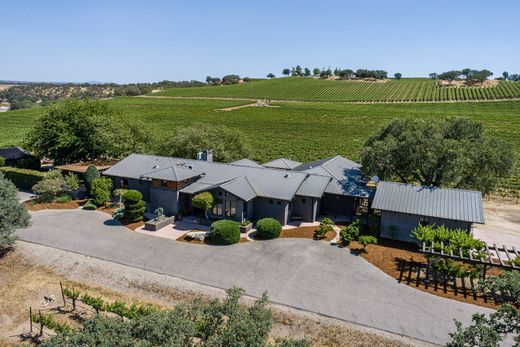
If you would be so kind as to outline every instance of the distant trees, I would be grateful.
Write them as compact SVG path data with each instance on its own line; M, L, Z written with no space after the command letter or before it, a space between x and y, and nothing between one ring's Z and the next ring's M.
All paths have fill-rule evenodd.
M287 68L284 68L282 72L283 75L285 76L289 76L291 74L291 70Z
M402 74L400 73L395 73L394 76L395 79L400 80L402 78Z
M217 77L206 76L206 83L212 85L220 85L221 83L221 79Z
M437 80L438 78L438 74L436 73L430 73L429 76L429 78L433 80Z
M377 176L383 180L397 180L407 183L419 183L426 186L438 186L480 190L484 193L489 193L495 188L498 180L512 174L515 162L515 156L512 146L499 138L489 136L481 123L466 118L448 118L443 120L397 119L392 121L378 132L367 140L361 155L362 171L366 177Z
M448 81L451 86L455 80L461 79L465 80L466 84L471 85L478 83L482 85L487 79L493 75L493 73L487 69L479 70L467 68L460 70L452 70L444 72L440 74L433 73L429 75L431 79L436 79Z
M318 76L320 74L321 70L318 68L314 68L313 70L313 74L314 76Z
M505 70L502 74L503 79L506 80L508 79L509 75L510 74L506 71Z
M232 74L233 75L227 75L223 77L222 78L222 84L224 85L239 84L241 79L240 76Z
M451 86L452 82L460 76L462 72L458 70L452 70L450 71L444 72L438 75L438 79L443 80L447 80Z
M304 76L311 76L311 72L309 68L306 67L304 70Z
M276 77L273 73L269 73L266 77L271 79Z
M383 79L387 78L388 73L386 71L382 70L376 70L358 69L356 72L356 77L359 78L368 78Z

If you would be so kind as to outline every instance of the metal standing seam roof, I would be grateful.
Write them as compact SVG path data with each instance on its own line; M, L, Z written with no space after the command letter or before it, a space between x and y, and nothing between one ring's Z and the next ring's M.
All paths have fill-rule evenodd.
M256 197L257 195L255 191L245 176L242 176L222 184L219 187L240 198L244 200L244 201L248 201Z
M201 175L202 173L198 171L189 169L184 169L186 168L172 166L147 173L141 175L141 177L154 179L174 181L181 181Z
M231 163L230 164L232 165L245 166L262 168L263 166L260 164L252 160L245 158L244 158Z
M327 176L312 175L308 175L308 176L303 182L296 193L296 195L312 197L321 198L331 178Z
M282 169L291 170L303 163L283 158L279 158L274 160L273 160L266 163L262 164L263 167L274 168Z
M408 184L392 182L379 182L376 190L375 197L372 204L372 208L381 210L453 220L484 224L484 215L482 203L482 192L474 191L444 188L419 186Z

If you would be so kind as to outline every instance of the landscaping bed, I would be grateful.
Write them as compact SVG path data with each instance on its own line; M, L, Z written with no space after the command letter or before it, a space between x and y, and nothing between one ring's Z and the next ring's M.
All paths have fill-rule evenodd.
M459 289L457 295L451 286L447 286L447 292L441 285L436 291L433 285L427 288L423 285L416 286L415 280L408 281L406 272L401 276L401 266L405 267L412 263L426 263L426 259L424 255L418 252L416 245L409 243L379 238L377 244L368 245L365 252L362 246L358 241L353 241L348 247L351 252L362 257L377 268L404 284L409 285L415 288L429 293L447 298L481 306L493 308L500 307L493 301L484 299L480 292L475 297L471 295L464 296ZM495 268L490 268L487 272L488 276L499 274L499 270Z
M85 201L83 200L72 200L67 202L61 203L55 201L47 203L40 203L35 200L32 200L25 203L26 208L30 211L38 211L50 209L76 209L82 206Z
M135 231L137 228L142 227L145 223L145 221L133 222L129 222L127 218L123 216L119 221L122 225L130 229ZM115 208L113 207L106 206L102 206L97 209L98 211L106 213L112 216L113 213Z
M177 241L183 242L191 244L204 245L211 245L215 246L217 245L208 238L203 239L205 240L199 240L186 237L189 232L207 232L207 230L199 230L195 229L188 232L177 239ZM246 243L251 242L246 238L244 237L240 237L239 242L240 243Z
M282 238L303 238L314 239L314 231L319 227L315 226L306 226L304 227L300 227L282 230L282 231L279 237ZM329 231L325 236L324 240L329 241L333 240L336 236L335 232Z

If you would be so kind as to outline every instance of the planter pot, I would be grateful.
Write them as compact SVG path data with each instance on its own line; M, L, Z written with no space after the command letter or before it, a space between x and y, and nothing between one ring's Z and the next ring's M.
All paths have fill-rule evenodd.
M152 220L145 222L145 224L144 229L147 230L152 231L156 231L165 227L173 223L175 218L174 216L170 216L172 217L167 217L157 220Z
M247 225L241 225L239 226L240 230L241 233L245 233L251 230L253 225L254 224L250 223Z

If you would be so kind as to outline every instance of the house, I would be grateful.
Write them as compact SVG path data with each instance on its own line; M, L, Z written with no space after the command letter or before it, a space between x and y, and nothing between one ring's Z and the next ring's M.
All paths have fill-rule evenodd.
M484 224L484 217L481 192L465 190L420 186L409 184L390 182L379 182L372 205L372 209L381 211L381 222L380 229L382 237L393 238L398 240L412 242L416 241L410 235L413 228L420 224L441 225L454 229L462 229L471 232L472 223Z
M211 192L217 201L210 213L210 217L215 219L224 218L241 221L254 218L273 217L283 225L292 220L296 220L312 222L322 215L345 220L352 220L358 206L372 195L372 189L366 187L366 183L361 177L359 164L340 156L332 157L306 164L287 162L288 166L280 168L266 167L248 159L244 159L231 163L212 162L212 151L207 150L198 154L198 160L147 155L133 154L127 157L107 170L103 174L113 178L114 187L140 190L150 211L161 206L168 215L189 215L195 212L191 202L194 195L206 191Z
M7 166L23 168L32 169L40 169L40 161L39 159L23 149L19 147L7 147L3 148L0 148L0 157L3 157L5 160L5 165Z

